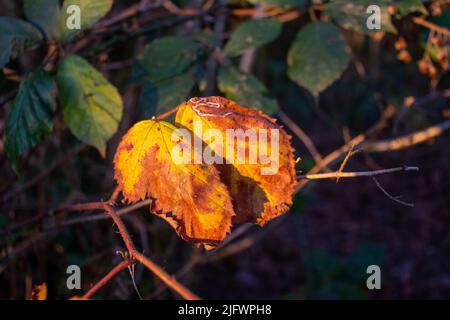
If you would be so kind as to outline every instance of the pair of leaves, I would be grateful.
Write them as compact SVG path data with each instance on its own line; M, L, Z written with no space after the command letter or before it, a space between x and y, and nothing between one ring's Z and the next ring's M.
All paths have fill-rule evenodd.
M312 22L300 30L290 49L288 54L289 76L293 81L307 89L316 97L339 78L340 78L347 66L350 58L350 49L347 44L339 29L332 24L327 22ZM343 28L366 34L379 31L383 31L396 33L396 30L392 23L388 8L390 0L353 0L349 1L343 0L336 0L328 2L324 9L324 13L332 18ZM372 5L376 5L380 9L381 19L381 30L376 29L372 30L367 27L367 22L372 13L367 13L367 8Z
M59 0L24 0L24 9L27 19L40 27L44 32L48 38L58 39L63 42L72 39L78 33L91 27L95 23L109 12L113 4L113 0L65 0L62 7L59 6ZM70 9L75 5L80 9L80 29L68 29L67 24L68 20L76 13Z
M0 46L3 50L0 54L0 68L3 68L9 61L14 59L22 54L26 50L34 48L40 45L44 39L44 35L49 39L57 39L63 42L69 40L79 32L90 27L107 13L112 8L113 0L65 0L61 10L59 6L59 0L24 0L24 7L25 15L31 23L19 19L8 17L0 17ZM69 17L67 9L74 4L80 8L80 14L81 28L70 30L66 24Z
M324 22L312 22L300 30L288 53L288 63L289 67L288 74L293 81L309 90L315 96L317 96L341 76L346 68L350 58L349 53L349 49L339 29L330 23Z
M73 134L82 141L96 147L103 156L105 156L106 142L116 131L122 115L122 100L116 88L112 85L94 68L84 59L75 55L69 55L59 62L57 77L64 120ZM5 151L13 166L14 170L18 173L20 156L24 154L39 143L53 130L53 116L56 106L56 88L53 78L41 69L31 73L22 81L17 95L12 105L12 109L7 121L6 132Z
M183 150L188 150L195 143L190 139L180 138L174 141L172 136L177 127L167 122L152 120L142 121L133 126L123 138L119 145L114 159L115 169L115 178L127 202L134 202L149 197L154 199L152 211L168 221L184 240L202 244L209 248L221 242L235 225L246 222L264 224L287 211L292 202L292 196L296 182L293 155L293 151L290 145L290 138L274 120L259 111L242 107L231 101L220 97L194 98L180 105L176 117L178 128L184 128L194 132L193 125L198 121L206 128L216 129L223 133L228 129L280 129L279 152L279 169L275 175L261 175L262 164L238 164L235 159L228 159L229 155L219 149L217 144L205 138L203 142L214 154L233 164L215 164L175 163L171 155L174 148L182 146ZM251 147L247 141L246 152Z
M147 118L156 112L161 113L173 108L187 98L197 82L196 73L198 59L206 52L205 42L211 44L214 40L207 34L201 34L194 38L171 36L159 38L148 44L144 50L143 55L135 65L134 78L143 81L143 88L140 100L142 115ZM274 113L278 107L275 100L265 97L266 90L263 84L252 75L243 73L232 67L224 68L219 72L218 83L219 88L227 97L245 105L252 105L268 113ZM247 50L261 46L275 39L281 33L281 22L269 19L260 19L256 20L250 20L241 24L233 33L224 50L227 55L231 57L238 56Z

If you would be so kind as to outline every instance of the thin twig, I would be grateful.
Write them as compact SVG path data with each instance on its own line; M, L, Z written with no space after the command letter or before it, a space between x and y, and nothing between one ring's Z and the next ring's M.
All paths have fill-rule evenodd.
M353 154L354 145L351 145L351 146L348 152L340 166L338 170L338 173L341 173L344 169L347 163L350 158L354 153ZM336 183L340 182L339 181L339 177L336 178Z
M284 112L280 110L277 115L302 142L308 150L313 157L316 163L317 164L322 163L323 159L321 155L318 151L314 144L307 134L293 121ZM331 172L332 171L325 164L322 168L326 171Z
M179 106L176 107L161 115L156 117L158 120L162 120L177 112L179 108Z
M375 183L380 190L389 198L394 201L406 206L413 207L414 207L414 204L405 202L401 200L400 199L401 196L393 196L388 193L381 185L375 177L376 176L372 176L372 178Z
M123 270L127 268L132 264L130 261L124 260L119 264L115 267L106 275L98 282L93 286L83 295L81 299L83 300L87 300L91 298L95 293L105 285L113 278L119 273Z
M372 171L350 172L333 172L329 173L311 174L307 174L298 176L299 179L317 180L319 179L342 178L365 177L372 177L378 175L396 172L403 171L417 171L420 169L417 167L412 167L404 166L400 167Z
M339 148L335 150L323 158L321 162L316 164L312 169L308 171L308 174L314 174L320 172L322 168L326 166L331 164L341 158L348 150L352 146L357 147L365 141L366 137L371 135L380 130L384 127L389 119L392 118L396 111L396 109L391 105L387 105L389 106L385 109L381 118L376 124L371 127L364 133L358 135L345 144ZM299 182L296 187L295 194L305 187L311 180L304 179Z

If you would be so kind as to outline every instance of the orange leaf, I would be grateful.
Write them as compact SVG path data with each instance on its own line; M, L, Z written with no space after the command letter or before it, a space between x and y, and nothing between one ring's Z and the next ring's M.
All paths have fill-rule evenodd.
M167 220L182 238L188 241L210 245L216 244L223 240L230 231L231 225L231 218L234 214L229 193L225 185L220 181L218 171L215 167L202 164L187 164L174 162L171 155L172 151L181 143L185 146L189 146L192 141L172 141L172 135L177 128L167 122L152 120L146 120L138 123L131 128L120 142L114 159L115 169L115 177L127 202L134 202L147 197L153 198L152 212Z
M257 110L248 109L221 97L211 97L207 98L192 98L187 103L181 104L176 116L176 123L193 131L197 136L201 134L198 128L201 123L203 133L208 129L217 129L226 136L222 144L212 141L205 141L209 147L230 164L218 165L222 181L228 186L230 194L233 198L236 215L233 219L233 224L251 222L263 225L272 219L286 212L292 203L292 197L296 183L294 153L290 143L291 138L274 119ZM239 151L237 146L240 142L245 148L245 159L238 160ZM266 133L266 143L261 142L260 133ZM227 132L234 133L233 139L228 139ZM265 149L263 154L268 157L260 157L261 153ZM253 161L249 161L252 153ZM265 163L261 159L270 160ZM232 148L234 152L227 152ZM258 155L258 161L254 161Z

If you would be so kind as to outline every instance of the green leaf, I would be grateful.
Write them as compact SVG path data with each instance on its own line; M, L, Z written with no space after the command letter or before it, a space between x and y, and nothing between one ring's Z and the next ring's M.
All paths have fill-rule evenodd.
M408 14L418 12L428 16L428 12L426 8L423 4L421 0L401 0L396 3L396 6L398 10L399 16L402 17L408 15Z
M19 19L7 17L0 17L0 68L2 68L11 60L16 58L22 54L25 50L36 47L43 41L43 37L40 31L31 24Z
M278 7L283 8L291 8L308 5L309 1L307 0L250 0L250 2L254 3L263 4L267 4Z
M347 45L339 29L330 23L322 22L312 22L300 30L288 53L288 63L289 67L288 74L293 81L309 90L315 96L322 92L341 76L345 69L349 61L349 55Z
M176 36L169 36L156 39L146 46L142 59L139 60L139 64L145 72L148 79L154 84L166 80L183 73L193 64L198 60L199 56L202 52L203 47L200 43L196 42L189 38Z
M276 20L270 19L258 19L254 20L249 20L239 25L232 33L230 39L224 48L224 52L227 56L232 57L240 55L248 49L257 48L270 42L277 38L281 32L282 24Z
M343 28L365 34L370 34L374 32L384 31L396 34L396 29L392 23L390 15L388 11L388 7L390 3L390 0L335 0L327 4L324 10L324 13L332 18ZM367 8L372 5L378 6L380 9L380 29L368 29L367 24L368 18L374 14L372 13L367 13Z
M48 38L56 38L58 35L59 28L58 26L60 14L59 0L24 0L24 8L25 14L28 20L36 24L41 28Z
M122 115L122 100L116 88L107 81L102 74L101 74L84 59L76 55L69 55L60 62L57 75L60 92L64 120L74 135L82 141L88 144L95 146L104 157L105 154L107 140L117 131L118 125Z
M223 67L219 70L218 79L218 86L220 91L224 93L227 98L235 101L239 104L251 108L263 110L266 114L274 114L278 109L277 100L264 96L267 92L265 85L252 75L243 72L234 66L229 66L227 67Z
M110 10L113 4L113 0L65 0L61 12L61 17L59 25L60 31L60 39L63 41L68 41L81 31L89 28L106 15ZM73 14L69 11L71 14L68 13L68 8L73 5L79 6L81 15L80 20L80 30L74 29L69 29L66 22L71 21Z
M18 93L13 103L11 112L7 120L6 131L5 152L12 163L15 171L18 172L19 164L18 166L20 156L24 154L40 142L52 131L53 125L52 118L56 107L55 86L52 77L40 68L25 77L20 85Z
M145 81L143 87L140 100L140 109L144 118L148 118L154 115L156 110L158 114L166 112L175 107L189 97L192 90L196 83L196 78L193 70L189 70L187 72L165 81L161 82L157 85L154 84L148 81Z

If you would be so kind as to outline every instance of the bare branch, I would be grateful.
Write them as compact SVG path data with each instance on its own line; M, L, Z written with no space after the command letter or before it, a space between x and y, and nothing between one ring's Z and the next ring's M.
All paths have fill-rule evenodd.
M58 211L75 211L98 210L104 210L108 213L115 223L131 257L144 265L165 283L169 287L179 294L182 298L189 300L199 300L200 298L180 283L172 276L168 275L162 268L136 250L129 234L121 219L114 209L109 204L102 202L95 202L93 203L77 204L62 208Z
M416 132L402 137L381 141L368 143L363 147L363 151L368 152L381 152L394 151L402 149L424 142L440 135L445 131L450 129L450 119L437 125L429 127L421 131Z
M316 180L320 179L341 178L365 177L372 177L378 175L396 172L403 171L417 171L420 169L417 167L412 167L404 166L400 167L372 171L350 172L336 172L316 174L311 174L301 175L297 178L301 179Z

